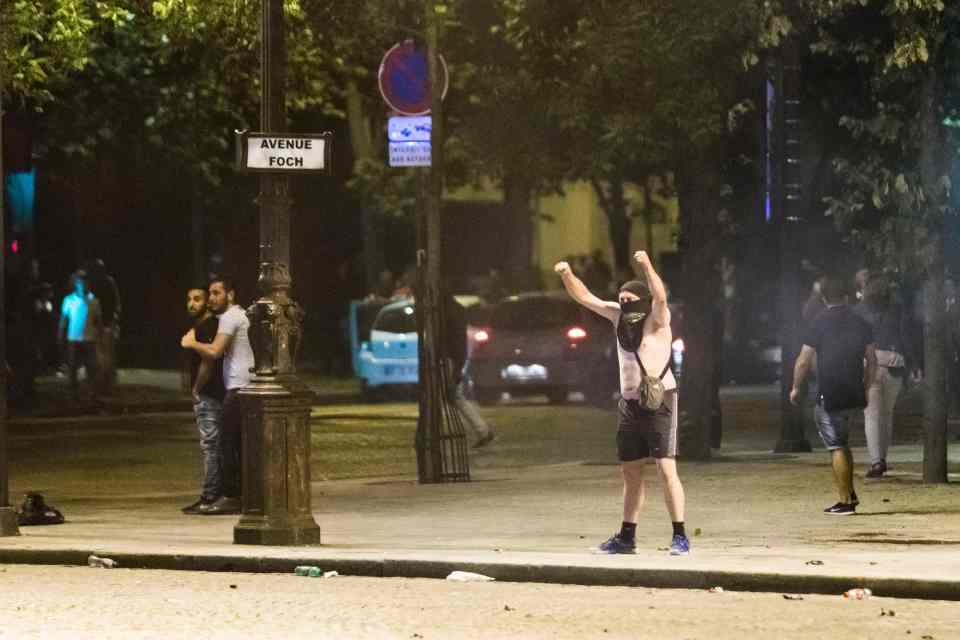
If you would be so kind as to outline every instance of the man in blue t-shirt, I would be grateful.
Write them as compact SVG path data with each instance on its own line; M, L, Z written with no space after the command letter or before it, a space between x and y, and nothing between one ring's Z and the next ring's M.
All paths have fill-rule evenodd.
M58 334L61 345L65 345L72 392L75 400L80 400L78 377L79 366L85 366L86 378L94 395L97 366L96 346L102 326L102 322L99 302L88 289L86 272L79 270L71 276L72 292L63 298Z
M847 294L843 281L830 277L823 282L822 293L826 307L806 329L801 352L796 361L790 401L797 406L802 398L801 390L815 357L817 362L818 391L816 400L815 417L819 434L827 449L831 451L833 473L840 501L823 511L829 515L853 515L859 502L853 486L853 457L848 445L850 420L854 414L867 406L867 393L876 375L877 362L872 328L847 305Z

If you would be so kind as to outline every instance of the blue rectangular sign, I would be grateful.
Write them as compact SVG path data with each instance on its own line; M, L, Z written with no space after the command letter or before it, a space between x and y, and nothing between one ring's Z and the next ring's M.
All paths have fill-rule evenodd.
M413 141L424 142L429 142L431 138L432 120L431 116L395 116L388 119L388 140L391 142L409 142Z

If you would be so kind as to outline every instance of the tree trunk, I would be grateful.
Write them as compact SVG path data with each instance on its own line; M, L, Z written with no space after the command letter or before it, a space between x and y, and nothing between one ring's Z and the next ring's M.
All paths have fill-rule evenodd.
M380 214L367 203L363 203L361 212L364 234L363 251L366 291L373 291L377 287L379 275L386 267L383 246L383 227ZM346 98L347 116L354 159L354 165L374 158L374 147L371 135L369 119L363 109L363 97L355 81L349 80L347 84Z
M680 395L681 434L679 440L681 454L687 459L708 460L711 454L710 441L712 423L721 417L714 417L714 394L719 383L715 363L717 350L714 343L723 336L717 335L715 316L719 311L718 300L720 291L719 264L719 231L716 213L719 177L709 166L690 165L678 171L683 247L684 340L686 348Z
M656 256L656 251L653 232L654 217L656 214L656 208L653 202L652 193L649 176L644 179L643 188L644 200L643 217L645 236L645 243L644 248L652 258Z
M200 283L206 282L208 277L206 259L204 212L200 197L199 179L193 178L190 194L191 222L192 274L195 282Z
M538 287L538 283L533 281L532 267L533 245L533 220L530 206L532 190L529 182L517 177L508 171L504 184L504 202L513 224L511 236L506 239L508 243L508 252L505 271L511 275L512 290L530 290Z
M610 177L607 190L597 179L592 179L591 183L608 221L609 234L613 250L614 263L617 272L625 271L629 273L631 269L630 254L630 241L631 221L627 214L627 210L623 178L619 176Z
M947 415L946 360L947 338L946 313L944 291L944 266L941 236L937 233L931 253L938 253L930 267L924 290L924 369L925 373L924 418L925 437L923 451L923 479L925 483L944 483L948 481L947 468Z
M920 165L921 177L929 208L927 215L929 227L926 282L924 292L924 371L926 380L924 402L924 418L925 436L923 452L923 478L925 483L944 483L948 481L947 457L947 400L946 377L947 322L944 292L945 269L943 239L944 235L944 212L949 202L949 191L944 185L944 178L949 175L951 154L947 132L942 123L941 107L943 103L943 65L930 64L923 86L923 98L920 116L922 136Z

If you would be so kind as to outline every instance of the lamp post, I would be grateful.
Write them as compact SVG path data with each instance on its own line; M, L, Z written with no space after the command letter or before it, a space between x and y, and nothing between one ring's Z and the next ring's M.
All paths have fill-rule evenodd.
M254 378L238 393L244 405L242 445L242 515L234 530L234 542L240 544L291 545L320 544L320 529L312 516L310 482L310 392L297 377L295 363L302 336L303 311L290 295L292 280L290 272L290 212L289 179L285 174L265 173L260 176L260 267L258 281L261 295L248 310L251 343L255 357ZM286 56L283 0L262 0L261 53L261 128L263 132L282 131L286 128L285 91Z

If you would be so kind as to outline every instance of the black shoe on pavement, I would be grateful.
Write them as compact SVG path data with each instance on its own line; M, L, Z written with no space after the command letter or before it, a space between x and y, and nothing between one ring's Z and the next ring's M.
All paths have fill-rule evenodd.
M834 505L824 510L825 514L829 515L846 516L855 514L855 506L852 504L838 502Z
M850 503L853 507L857 507L860 503L860 502L857 495L855 491L851 491L851 503Z
M881 462L879 462L872 465L870 469L866 472L865 477L867 479L878 479L882 478L886 470L886 465Z
M197 501L181 509L182 513L190 515L198 514L200 509L205 505L209 505L216 501L216 497L212 499L201 496Z
M200 515L236 515L241 513L241 503L239 498L233 498L224 496L210 504L199 507L197 513Z

